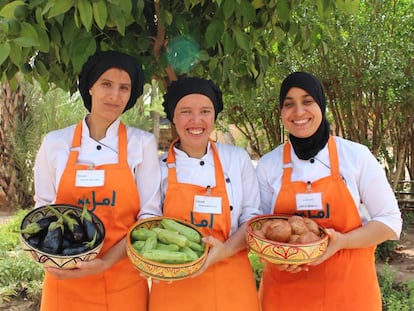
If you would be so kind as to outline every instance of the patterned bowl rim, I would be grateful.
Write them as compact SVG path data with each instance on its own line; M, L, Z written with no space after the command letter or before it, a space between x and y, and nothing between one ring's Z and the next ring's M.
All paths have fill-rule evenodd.
M203 233L194 225L188 222L178 218L161 216L155 216L157 217L152 217L136 221L130 228L127 235L127 246L139 260L144 262L161 268L176 269L184 268L193 266L201 261L204 261L209 250L210 246L208 243L204 243L205 246L202 255L196 260L187 263L179 264L174 264L162 263L150 260L144 257L136 251L132 245L130 237L133 230L137 227L146 223L151 222L158 222L164 219L169 219L174 220L180 223L190 227L194 229L203 237L204 237Z
M263 215L255 216L248 221L246 230L247 234L253 237L258 240L274 245L290 247L305 247L322 244L329 238L328 234L326 232L326 228L318 224L319 228L325 235L315 242L307 243L294 243L296 244L289 243L279 242L264 238L259 236L253 232L252 228L253 224L259 221L269 219L287 219L293 215L279 214L267 214Z
M100 224L102 231L102 235L101 240L97 243L95 247L85 252L77 254L69 255L65 255L53 254L47 253L31 245L27 240L24 234L20 233L20 237L23 242L26 246L30 248L30 250L35 251L44 256L52 257L56 258L63 259L77 258L85 256L91 253L98 252L102 248L105 236L105 227L103 223L98 216L91 212L93 219ZM38 213L43 210L49 207L47 206L67 208L72 209L81 210L83 209L75 205L65 204L47 204L49 205L44 205L33 209L28 213L24 217L19 225L20 230L24 229L23 225L28 218L34 214Z

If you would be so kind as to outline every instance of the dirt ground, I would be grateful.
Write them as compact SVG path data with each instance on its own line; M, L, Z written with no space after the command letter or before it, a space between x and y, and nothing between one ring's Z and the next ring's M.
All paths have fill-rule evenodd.
M396 280L399 281L414 280L414 224L411 224L408 228L406 232L402 235L399 242L399 246L396 251L396 255L392 262L388 263L388 266L396 272ZM377 263L377 270L381 272L384 267L384 263Z

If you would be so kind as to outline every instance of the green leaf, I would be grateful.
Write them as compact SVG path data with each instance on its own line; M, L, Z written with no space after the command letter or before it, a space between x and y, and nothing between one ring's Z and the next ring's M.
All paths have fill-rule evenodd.
M206 44L207 48L214 46L220 39L224 31L224 24L221 20L216 20L211 23L208 26L206 30L205 37Z
M265 4L263 0L253 0L252 2L252 6L256 9L257 9L261 8L265 6Z
M279 0L277 3L276 11L279 18L282 22L287 22L290 18L290 12L289 1L287 0Z
M199 60L202 61L207 61L211 59L211 57L209 55L207 51L203 50L201 50L198 55Z
M90 55L94 54L96 50L96 43L94 39L90 36L88 36L84 35L84 36L80 38L73 43L72 51L71 52L72 58L71 58L74 70L74 72L80 72L82 66L86 61Z
M244 50L248 52L251 52L250 42L249 38L247 34L237 29L233 31L234 32L237 44L240 47Z
M69 11L73 6L73 0L57 0L51 7L48 14L48 18L52 18L65 13Z
M236 1L232 0L225 0L224 2L223 0L222 11L224 15L224 18L227 19L234 13L234 10L236 5Z
M36 22L37 22L39 26L40 26L44 29L48 29L47 28L44 21L42 12L42 8L38 7L37 9L36 7L35 14Z
M360 4L360 1L358 0L336 0L336 4L338 8L339 9L345 13L350 14L354 14L358 13Z
M125 30L126 26L125 22L125 18L122 11L119 7L112 5L111 4L109 13L110 18L115 24L119 33L124 36L125 34Z
M15 6L16 7L21 5L25 5L25 1L12 1L12 2L5 4L0 11L0 16L4 17L8 19L12 19L15 18L14 13Z
M32 47L37 46L39 45L39 41L37 33L34 27L28 23L23 22L21 25L21 32L19 37L13 40L16 44L21 46L24 47Z
M236 6L236 11L240 13L244 18L245 20L245 24L246 24L255 20L256 16L256 11L252 4L249 1L245 0L241 0L240 3L240 5Z
M227 32L226 31L223 35L222 41L223 43L224 53L229 55L233 53L235 47L235 43L231 35Z
M41 76L43 77L48 76L49 73L47 68L45 64L40 60L36 58L34 63L34 67L35 71L36 72Z
M82 24L83 24L88 32L90 31L92 26L93 16L92 5L86 0L78 0L78 10Z
M108 17L108 13L106 5L104 1L103 0L99 0L95 2L93 2L93 6L92 4L94 18L97 25L100 29L104 29Z
M11 48L8 42L6 42L0 45L0 66L6 60L9 55Z
M49 37L47 33L44 28L37 24L34 24L34 27L37 33L38 37L38 49L42 52L48 52L49 50L50 44Z
M10 43L10 50L9 57L11 62L17 66L21 66L20 65L24 60L22 62L22 48L21 46L16 44L12 41Z

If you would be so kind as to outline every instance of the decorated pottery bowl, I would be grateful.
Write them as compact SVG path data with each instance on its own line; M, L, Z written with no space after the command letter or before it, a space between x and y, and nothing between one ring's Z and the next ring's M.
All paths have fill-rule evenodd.
M135 268L148 277L155 279L167 281L178 280L184 279L194 274L200 270L206 259L209 248L208 244L201 242L202 234L200 230L194 225L188 222L179 219L167 217L153 217L137 221L130 229L127 236L127 255ZM158 241L162 237L157 232L157 244L152 246L151 254L154 254L155 257L147 257L148 252L144 252L143 248L138 248L135 243L143 243L139 241L137 242L134 232L143 228L152 231L160 229L168 230L162 226L164 219L176 222L196 231L200 238L197 248L198 255L192 260L180 263L174 262L160 262L161 257L157 256L163 251L158 250L164 247L168 247L172 245L171 241ZM176 247L173 251L181 254L182 246L172 246ZM179 232L171 231L166 234L169 235L180 235ZM150 244L146 239L144 243ZM174 254L168 253L175 256Z
M319 233L320 239L309 243L289 243L279 242L268 239L261 234L262 225L266 222L273 219L282 219L287 220L289 216L273 215L263 215L252 218L248 223L246 231L246 238L249 249L260 257L272 263L279 264L284 264L299 265L309 263L320 257L326 250L328 243L328 236L322 226L319 226Z
M88 211L90 223L81 216L83 209L76 206L61 204L52 204L36 208L30 211L23 219L20 225L20 238L23 250L27 252L34 261L46 267L50 267L62 269L70 269L75 268L77 262L82 261L88 261L97 257L103 245L105 234L105 229L101 220L94 214ZM64 219L69 219L67 217L77 220L78 226L74 225L69 229ZM29 232L33 226L42 229L35 233ZM63 228L62 235L56 231L52 234L52 230L60 230Z

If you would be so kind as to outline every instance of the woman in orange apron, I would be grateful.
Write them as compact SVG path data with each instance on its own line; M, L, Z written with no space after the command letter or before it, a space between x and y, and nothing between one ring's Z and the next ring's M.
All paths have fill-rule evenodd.
M37 206L53 203L70 204L82 207L84 204L103 221L106 233L103 246L98 258L87 262L80 262L75 270L64 270L48 268L45 274L41 305L41 311L67 311L72 310L105 311L120 311L131 310L146 311L148 304L148 286L146 280L142 278L126 256L126 234L131 226L137 219L141 206L159 206L159 188L160 178L155 137L151 134L135 128L125 126L119 119L121 114L132 107L142 93L143 79L141 68L131 56L113 51L94 54L83 67L79 79L79 89L89 113L84 120L73 126L47 134L37 156L35 168L35 183L36 187L35 200Z
M378 311L382 309L380 288L378 284L375 266L375 251L376 245L388 239L397 239L401 231L401 217L397 203L382 168L365 146L330 135L328 122L325 116L326 105L324 92L321 84L312 74L297 72L288 76L282 84L280 94L280 104L282 121L289 134L289 141L261 158L256 169L260 186L262 210L266 213L295 214L311 218L328 229L330 238L327 251L322 257L309 265L300 266L292 265L278 265L266 263L259 291L263 311L290 310L322 311L327 310L345 310Z
M216 117L223 108L221 92L211 81L197 78L185 78L174 82L169 87L163 104L168 118L175 126L179 137L171 146L161 162L162 180L162 191L164 195L163 215L183 219L199 227L205 236L204 241L212 245L206 261L199 273L191 277L170 283L164 282L153 282L151 289L149 311L259 311L259 305L255 281L247 254L245 238L245 224L247 220L258 214L259 194L256 176L248 154L241 148L213 142L209 137L213 130Z

